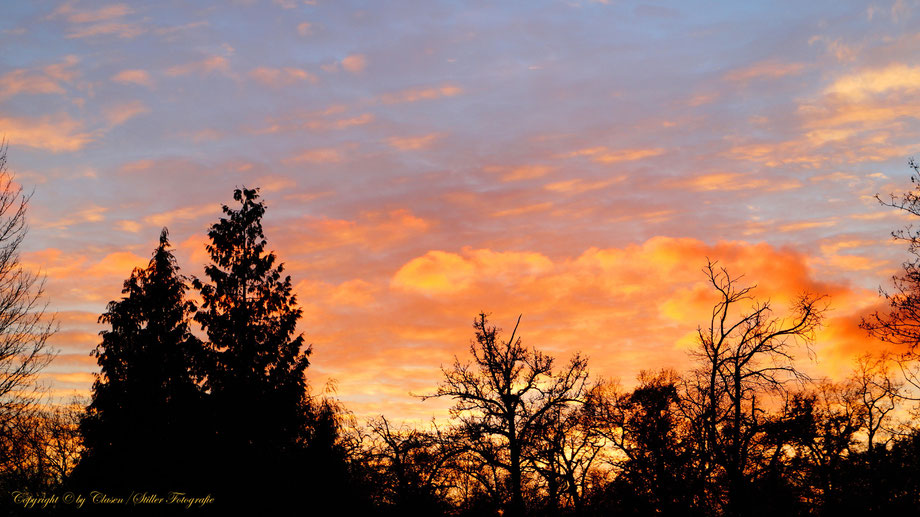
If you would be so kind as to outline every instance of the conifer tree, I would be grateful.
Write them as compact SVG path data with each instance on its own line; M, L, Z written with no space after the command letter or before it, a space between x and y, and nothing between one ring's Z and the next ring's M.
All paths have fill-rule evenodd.
M107 310L98 320L111 328L101 332L102 341L93 352L101 369L94 384L92 399L81 425L86 451L77 472L88 483L126 489L180 489L188 482L177 477L187 473L193 451L204 437L200 417L202 409L201 373L202 343L189 332L189 317L196 307L185 299L187 285L169 248L168 233L164 227L152 258L145 269L136 268L124 283L122 299L108 303Z
M241 204L238 208L223 207L224 217L210 227L208 250L212 263L204 268L208 282L196 278L193 285L200 290L203 304L195 318L207 333L212 360L207 385L214 398L220 443L245 463L247 457L261 464L304 446L309 419L309 401L305 376L310 349L295 328L303 311L297 307L290 276L282 276L284 269L273 252L267 250L261 221L266 209L255 188L234 190L233 199Z

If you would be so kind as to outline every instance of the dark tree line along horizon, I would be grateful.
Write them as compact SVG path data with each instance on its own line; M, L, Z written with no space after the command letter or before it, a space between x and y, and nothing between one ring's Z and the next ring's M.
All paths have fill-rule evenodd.
M591 375L587 358L578 354L563 362L523 342L520 316L506 339L484 311L475 317L469 354L444 367L437 390L419 396L452 400L451 419L422 428L397 425L383 415L360 424L336 399L312 393L306 375L312 350L296 327L302 313L283 265L267 246L261 222L266 208L256 189L238 188L208 232L208 263L201 278L182 274L164 228L147 267L135 269L98 321L106 326L93 353L100 368L89 402L49 406L27 392L37 389L35 374L53 358L46 341L55 328L42 311L40 279L19 268L17 250L26 231L24 219L28 198L9 181L0 152L0 373L0 508L10 514L104 512L122 516L125 507L22 509L9 496L17 490L38 494L98 490L123 497L132 492L210 494L216 501L201 508L134 506L131 512L227 514L480 516L720 515L724 516L882 514L920 509L920 349L920 234L905 229L894 236L907 241L912 258L895 279L888 310L863 321L865 331L902 348L898 355L883 351L859 357L850 376L839 382L808 378L795 361L808 355L829 304L821 293L805 293L783 312L712 260L702 269L717 299L709 319L698 327L689 371L642 370L631 390ZM920 187L883 203L920 216Z

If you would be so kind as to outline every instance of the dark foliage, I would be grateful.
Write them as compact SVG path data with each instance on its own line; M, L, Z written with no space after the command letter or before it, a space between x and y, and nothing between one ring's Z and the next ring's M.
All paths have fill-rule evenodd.
M123 298L109 303L107 311L98 320L111 328L101 332L102 340L93 353L101 368L93 387L93 399L80 425L85 451L73 481L74 485L94 490L109 490L118 493L133 490L167 491L193 489L200 485L194 477L200 448L211 439L205 418L204 394L201 389L203 344L189 332L189 318L195 307L185 299L187 287L169 247L168 235L165 229L146 269L137 268L124 283Z

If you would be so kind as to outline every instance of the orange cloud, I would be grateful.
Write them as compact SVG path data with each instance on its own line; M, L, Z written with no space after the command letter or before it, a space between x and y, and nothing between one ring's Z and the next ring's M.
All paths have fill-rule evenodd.
M503 166L486 166L483 170L490 173L497 173L501 174L501 181L506 182L517 181L537 178L545 176L554 170L553 167L541 165L524 165L515 167Z
M74 80L77 74L74 67L80 60L75 56L66 56L63 62L50 65L38 70L19 69L0 76L0 100L20 94L62 94L66 92L64 86Z
M802 184L798 181L793 179L771 179L750 174L734 173L713 173L697 176L686 181L674 183L674 187L689 188L696 191L732 191L749 190L776 191L800 188Z
M67 2L57 8L50 14L48 18L63 17L71 24L71 31L67 34L67 38L80 38L104 35L113 35L121 38L130 39L146 32L146 28L137 23L125 21L123 18L134 13L133 9L125 4L113 4L93 9L83 9L76 7L74 2Z
M286 163L336 163L343 160L343 154L339 149L333 148L317 148L304 151L286 160Z
M544 185L544 189L555 192L569 194L578 194L590 191L602 189L614 184L619 183L625 180L625 176L618 177L603 181L588 182L578 178L570 180L555 182Z
M346 246L359 246L365 248L378 249L426 232L433 227L434 223L420 217L405 209L396 209L387 211L377 211L363 212L356 220L332 219L317 219L305 218L299 224L310 237L295 245L291 251L302 253L309 253L321 250Z
M542 203L538 203L496 211L491 214L494 217L505 217L546 211L552 208L553 204L549 202Z
M279 68L259 67L252 70L249 75L255 80L267 86L275 88L287 86L300 82L305 81L312 83L316 83L318 79L312 74L302 69L290 67Z
M452 97L464 93L460 87L448 83L437 87L414 89L409 89L382 95L379 99L385 104L408 103L426 100L431 100L446 97Z
M143 227L141 224L135 221L127 220L121 220L116 223L116 228L122 231L133 233L138 233Z
M401 289L425 295L442 295L448 292L459 292L468 288L478 281L505 282L512 277L519 279L523 276L535 276L549 272L553 267L552 262L546 257L538 253L508 252L496 252L485 249L478 250L463 249L464 257L458 254L439 251L430 251L423 256L412 260L398 270L391 281L391 286Z
M130 173L137 172L147 170L154 166L155 162L149 159L140 160L127 163L121 166L121 171Z
M356 74L363 72L367 65L367 58L362 54L353 54L342 59L341 64L346 71Z
M169 226L177 221L195 220L202 217L212 215L219 214L219 207L213 204L204 204L202 205L183 207L173 210L150 215L144 218L144 223L158 227Z
M39 226L46 228L65 229L77 224L103 221L105 218L104 214L108 211L107 207L96 205L91 205L86 208L77 211L72 214L60 219L43 223Z
M167 69L166 74L172 76L180 76L194 73L203 74L207 74L217 72L225 74L230 74L229 62L225 57L219 56L212 56L202 60L174 66Z
M871 96L893 92L915 92L920 89L920 66L909 66L902 64L893 64L886 67L859 71L854 73L845 75L835 80L830 86L825 89L826 94L841 97L848 100L862 100Z
M134 101L133 102L123 103L107 107L103 111L108 123L112 126L118 126L139 115L149 113L150 109L145 106L141 101Z
M47 115L36 119L26 118L0 117L0 125L11 145L19 145L47 150L55 153L60 152L77 151L96 139L96 134L86 131L82 122L71 118L65 113L52 116Z
M603 146L586 148L563 154L558 157L563 158L590 157L594 162L610 164L628 161L633 161L656 156L663 154L665 150L661 148L637 149L625 149L613 150Z
M112 75L112 80L119 83L128 84L136 84L152 88L153 86L153 82L148 72L144 70L136 69L126 69L113 76Z
M786 63L775 60L767 60L758 62L748 66L731 71L724 76L725 80L736 82L744 82L761 78L778 78L799 73L804 69L804 65L800 63Z
M351 117L333 120L326 118L330 115L341 112L328 109L319 114L308 115L305 120L297 120L301 117L287 117L279 120L269 119L269 126L252 131L256 134L268 134L281 133L302 130L318 131L333 130L342 130L350 127L366 125L375 121L375 116L371 113L364 113Z
M387 139L387 144L394 148L401 151L416 150L428 147L437 140L443 136L441 133L432 133L427 135L412 137L391 137Z

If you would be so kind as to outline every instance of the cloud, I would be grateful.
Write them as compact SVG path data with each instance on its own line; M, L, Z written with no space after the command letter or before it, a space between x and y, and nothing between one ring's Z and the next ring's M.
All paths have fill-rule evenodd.
M44 228L65 229L80 224L99 222L105 220L105 214L109 209L103 206L93 204L85 208L77 210L71 214L59 219L42 223L38 226Z
M46 115L36 119L26 118L0 117L0 126L10 144L30 147L47 150L53 152L70 152L79 150L95 140L98 135L85 129L81 121L73 119L65 113L54 115Z
M551 183L544 185L544 189L554 192L569 194L580 194L586 192L602 189L614 184L619 183L625 180L627 176L620 176L607 180L590 182L579 178Z
M131 173L143 171L147 170L151 168L155 165L155 161L148 159L143 159L123 164L121 167L121 172Z
M521 166L486 166L483 170L490 173L497 173L501 175L501 181L508 182L539 178L544 176L555 170L554 167L542 165L523 165Z
M303 22L297 25L297 32L302 36L306 36L312 34L312 24L309 22Z
M145 86L149 88L153 88L153 82L148 72L144 70L136 69L126 69L111 77L113 81L124 84L135 84Z
M171 67L166 70L166 74L172 76L181 76L195 73L204 75L216 72L224 74L229 74L230 70L229 66L229 62L224 56L211 56L201 60Z
M138 233L143 227L140 223L130 220L121 220L116 223L116 228L122 231L133 233Z
M603 146L595 147L581 149L559 155L560 158L565 158L588 157L594 161L599 163L610 164L629 161L634 161L657 156L664 154L665 150L662 148L656 148L622 149L614 150Z
M403 242L412 237L422 235L434 227L435 223L418 216L408 209L394 209L383 211L364 211L356 219L304 218L296 223L299 232L303 232L303 238L299 239L298 244L291 246L290 253L309 253L347 246L355 246L359 248L379 250L396 243Z
M824 90L826 94L839 96L848 100L862 100L871 96L893 92L914 92L920 89L920 66L910 66L902 64L893 64L883 68L877 68L859 71L855 73L845 75L837 79Z
M432 100L447 97L452 97L463 93L463 89L451 83L445 83L440 86L425 88L413 88L385 94L380 96L380 101L385 104L410 103L425 100Z
M367 58L362 54L353 54L342 59L341 64L344 70L354 74L358 74L364 71L367 65Z
M169 226L177 221L184 221L201 219L207 216L213 216L219 213L219 206L210 203L200 205L183 207L168 211L154 214L144 217L144 223L158 227Z
M103 110L107 122L112 126L118 126L137 116L150 112L149 108L139 101L132 101L113 105L108 107Z
M736 173L721 172L701 175L689 179L685 181L678 181L672 185L677 188L689 188L695 191L739 191L744 190L779 191L801 188L802 184L795 179L767 178L759 175Z
M365 125L375 121L375 116L371 113L363 113L363 114L348 118L340 119L334 121L330 124L325 124L321 123L317 124L308 124L309 129L320 129L326 127L333 127L336 129L344 129L349 127Z
M307 150L285 160L285 163L336 163L342 161L344 157L343 153L338 148L316 148Z
M134 13L133 9L125 4L111 4L93 9L77 7L75 2L66 2L58 7L50 14L48 18L64 18L71 26L67 38L81 38L105 35L112 35L125 39L135 38L148 30L138 23L125 20L124 18Z
M838 221L835 219L827 219L829 220L809 221L801 221L784 224L778 227L778 231L785 233L794 232L816 228L823 228L832 227L836 225Z
M338 115L345 111L346 107L339 105L334 105L321 111L304 114L295 114L278 117L267 117L267 126L251 130L253 134L275 134L305 130L312 131L320 131L341 130L356 126L360 126L373 123L376 119L375 114L367 112L344 118L330 118L334 115Z
M765 78L774 79L796 74L804 71L805 65L801 63L787 63L774 60L766 60L733 70L725 74L724 78L729 81L736 82L745 82L757 79Z
M160 27L155 30L156 34L163 36L167 36L166 41L172 41L177 33L187 31L201 27L205 27L210 25L209 21L203 20L187 23L181 25Z
M287 86L305 81L312 83L316 83L318 79L312 74L302 69L290 67L279 68L259 67L250 71L250 77L266 86L275 88Z
M418 150L428 147L443 136L441 133L432 133L426 135L410 137L391 137L387 139L387 144L394 148L401 151Z
M552 208L553 204L549 202L545 202L543 203L539 203L496 211L491 214L494 217L503 217L520 215L546 211Z
M817 281L808 265L810 257L790 250L742 242L723 242L711 245L696 240L656 237L637 245L604 249L592 248L575 257L550 258L542 253L465 248L457 252L433 250L406 262L391 278L390 287L407 299L392 310L423 310L426 315L413 320L435 323L411 326L402 331L407 342L436 342L444 336L423 338L437 321L457 321L457 314L493 311L493 322L506 326L523 312L522 333L527 343L554 351L558 358L580 349L591 356L592 372L606 377L631 377L649 364L686 368L690 359L679 350L692 345L695 326L705 323L718 296L701 271L707 256L719 260L734 276L743 275L741 285L759 285L753 292L760 300L770 300L779 314L804 291L830 295L836 316L859 314L878 297L870 290L855 290L845 285ZM463 343L467 341L459 327L452 349L462 354ZM830 352L838 345L833 342L822 342L822 350ZM800 358L807 363L807 354L800 350Z
M123 17L134 12L132 8L125 4L112 4L94 9L80 9L75 6L77 2L69 1L61 5L53 11L50 17L63 16L71 23L91 23L111 20Z
M79 75L75 67L80 61L76 56L66 56L63 61L37 69L20 69L14 70L0 77L0 101L19 94L66 94L66 87Z

